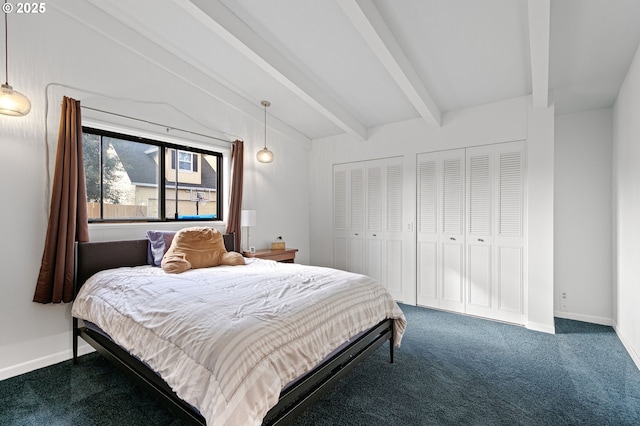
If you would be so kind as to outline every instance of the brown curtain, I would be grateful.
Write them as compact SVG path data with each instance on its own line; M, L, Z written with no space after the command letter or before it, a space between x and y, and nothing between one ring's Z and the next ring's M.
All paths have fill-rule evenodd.
M229 215L226 232L229 233L235 233L235 245L236 251L240 251L241 243L241 216L243 189L243 141L237 140L233 143L231 155L231 180L230 203Z
M62 103L60 125L47 233L40 271L38 278L33 301L41 303L52 303L69 302L73 299L74 255L74 241L85 242L89 240L86 201L86 193L82 146L82 131L80 101L65 97Z

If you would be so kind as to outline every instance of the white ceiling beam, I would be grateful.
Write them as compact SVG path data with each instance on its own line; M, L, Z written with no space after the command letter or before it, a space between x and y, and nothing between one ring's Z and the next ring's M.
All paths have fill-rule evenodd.
M343 130L361 140L365 140L367 136L367 128L337 103L326 91L298 69L295 65L280 53L255 32L218 0L176 0L174 1L199 20L217 35L239 51L278 81Z
M121 16L117 19L101 8L109 4L95 0L66 0L60 4L54 2L52 6L84 26L101 34L120 46L133 52L174 76L178 79L204 93L235 111L259 123L264 123L264 112L262 107L247 100L207 74L175 56L146 37L140 35L139 29L135 30L123 22L125 17ZM311 140L274 116L269 123L269 128L308 149L311 147Z
M338 0L339 4L374 53L385 67L388 72L424 120L430 125L439 127L441 123L441 111L434 101L396 39L377 9L371 0Z
M549 77L550 23L550 0L528 0L529 33L530 43L532 84L533 104L535 108L544 108L548 107L549 101Z

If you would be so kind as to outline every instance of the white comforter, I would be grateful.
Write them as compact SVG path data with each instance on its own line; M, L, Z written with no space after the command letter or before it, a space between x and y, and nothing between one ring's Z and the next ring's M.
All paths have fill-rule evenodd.
M108 333L116 342L147 363L171 386L178 396L200 410L209 425L259 425L269 409L277 403L281 389L290 381L312 368L334 349L356 334L373 326L385 318L395 318L395 344L399 346L406 324L403 313L385 289L371 278L338 270L254 259L249 259L246 266L229 266L192 270L177 275L165 274L162 269L148 266L115 269L99 272L88 280L75 299L72 311L73 316L91 321Z

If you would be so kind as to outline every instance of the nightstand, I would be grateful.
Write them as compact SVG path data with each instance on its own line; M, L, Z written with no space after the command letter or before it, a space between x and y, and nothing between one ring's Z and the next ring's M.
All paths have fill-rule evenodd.
M272 249L256 250L254 254L246 251L242 253L244 256L250 258L257 258L276 261L284 263L294 263L295 257L295 253L299 250L294 248L286 248L283 250L270 250Z

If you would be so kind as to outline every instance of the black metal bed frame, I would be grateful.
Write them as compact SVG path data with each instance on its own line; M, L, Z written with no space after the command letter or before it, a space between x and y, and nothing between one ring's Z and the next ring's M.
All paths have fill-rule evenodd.
M368 355L389 340L390 362L393 363L393 342L394 328L392 319L386 319L352 341L342 349L297 380L295 384L282 391L278 403L268 412L263 421L263 425L284 425L289 424L308 407L316 401ZM166 403L171 410L183 419L195 424L206 424L204 417L191 405L178 397L164 380L144 363L102 334L85 326L80 326L78 318L73 317L73 363L78 364L78 338L85 340L104 357L151 389ZM75 295L89 277L98 271L124 266L147 265L147 250L148 240L141 240L83 243L76 243L75 252L75 275L74 279ZM233 250L233 235L224 235L226 250Z

